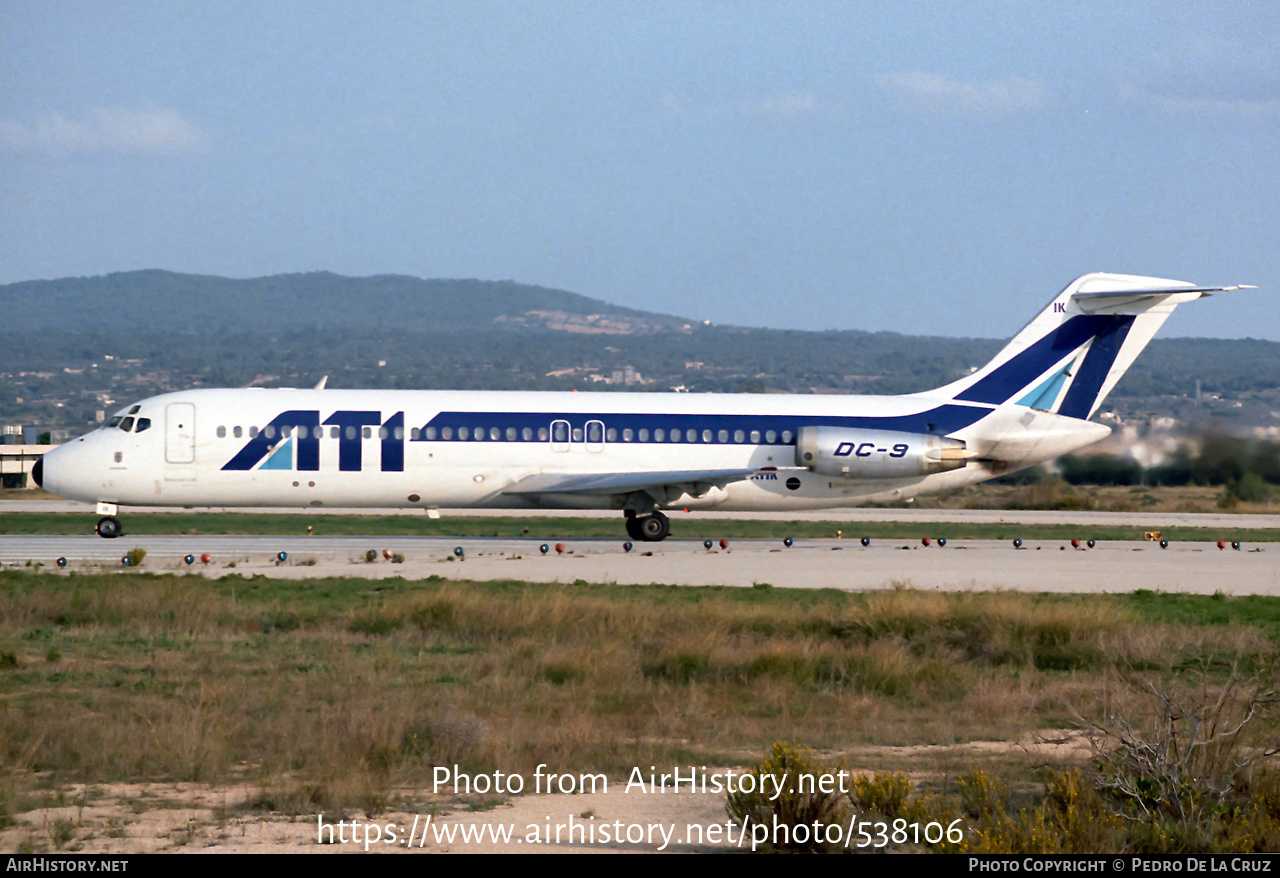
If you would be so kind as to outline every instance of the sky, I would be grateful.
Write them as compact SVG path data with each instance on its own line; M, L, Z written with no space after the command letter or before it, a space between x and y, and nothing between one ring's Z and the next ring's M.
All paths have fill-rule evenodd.
M240 278L299 272L509 280L563 289L622 305L719 323L780 328L886 330L914 334L1008 338L1074 277L1094 270L1149 275L1208 285L1258 284L1178 309L1161 335L1280 338L1280 18L1271 2L968 0L964 2L484 2L241 2L0 0L0 284L151 268Z

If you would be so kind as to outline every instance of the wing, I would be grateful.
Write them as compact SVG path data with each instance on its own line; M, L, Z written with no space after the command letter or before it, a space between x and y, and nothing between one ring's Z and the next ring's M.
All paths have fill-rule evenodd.
M505 488L501 493L520 495L556 494L611 495L646 492L660 502L667 502L683 494L699 496L716 487L722 488L728 483L748 478L759 471L755 468L734 469L607 473L544 473L528 476Z

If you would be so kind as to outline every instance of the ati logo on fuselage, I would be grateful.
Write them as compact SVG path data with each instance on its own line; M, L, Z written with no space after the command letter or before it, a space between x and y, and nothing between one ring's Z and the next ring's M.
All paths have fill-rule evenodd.
M404 413L399 411L383 422L379 411L337 411L322 423L318 411L293 410L281 413L249 440L235 456L221 468L225 471L249 471L262 462L262 469L295 469L299 471L319 471L321 427L336 428L340 471L359 472L362 468L363 428L380 426L380 469L384 472L402 472L404 468ZM294 449L296 444L296 468Z

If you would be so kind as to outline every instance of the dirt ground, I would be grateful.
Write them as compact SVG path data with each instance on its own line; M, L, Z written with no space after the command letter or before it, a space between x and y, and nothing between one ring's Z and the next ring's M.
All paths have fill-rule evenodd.
M252 783L217 786L187 783L63 785L46 805L17 813L14 825L0 833L0 849L17 852L146 853L501 853L710 852L752 848L752 834L728 818L725 793L712 791L713 778L726 785L745 771L744 767L681 766L639 767L630 778L608 778L607 787L585 792L504 796L456 796L449 788L436 795L429 789L401 789L392 808L377 814L317 814L289 816L254 809L258 791ZM930 765L1009 758L1041 763L1072 763L1088 756L1088 745L1079 735L1044 730L1017 742L974 742L950 746L865 748L847 754L852 764L917 765L909 774L917 784L938 773ZM660 777L677 769L685 779L678 787ZM695 770L709 779L697 782L691 790L687 779Z

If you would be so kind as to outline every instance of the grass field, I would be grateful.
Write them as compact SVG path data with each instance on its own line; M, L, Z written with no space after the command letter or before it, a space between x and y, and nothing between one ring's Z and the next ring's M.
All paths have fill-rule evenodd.
M1079 596L893 590L861 594L814 590L538 585L530 583L328 579L284 582L236 575L214 580L140 573L55 576L0 570L0 824L29 849L85 846L74 826L51 836L34 815L76 783L82 789L117 781L182 781L250 785L250 807L292 814L378 815L439 765L530 774L537 765L621 776L634 765L749 765L778 740L844 757L853 770L910 773L916 794L972 822L988 850L999 848L973 790L1017 806L1045 777L1013 748L997 751L982 765L971 755L914 755L871 748L1021 740L1034 731L1103 727L1118 717L1137 724L1150 706L1150 692L1242 692L1271 670L1280 633L1280 599L1154 594ZM1275 737L1274 705L1260 703L1248 729L1247 749Z

